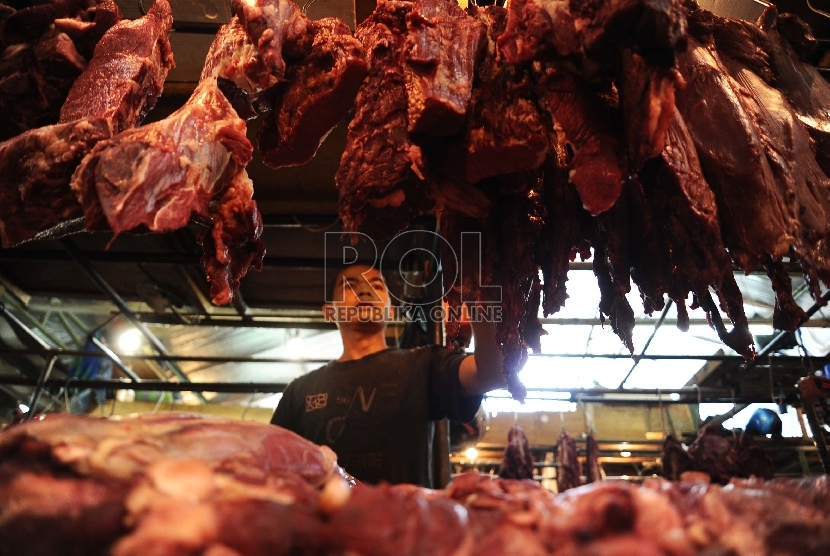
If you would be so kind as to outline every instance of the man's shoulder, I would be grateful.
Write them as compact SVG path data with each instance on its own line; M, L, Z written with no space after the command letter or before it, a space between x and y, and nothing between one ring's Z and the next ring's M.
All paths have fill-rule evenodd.
M326 364L309 372L294 378L286 387L287 390L300 391L312 384L323 375L330 364Z

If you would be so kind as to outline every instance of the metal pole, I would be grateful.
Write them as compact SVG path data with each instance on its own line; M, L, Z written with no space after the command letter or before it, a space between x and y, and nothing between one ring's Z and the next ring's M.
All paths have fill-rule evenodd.
M670 298L666 303L662 312L659 318L655 324L652 333L644 345L639 356L636 357L632 366L624 378L619 385L619 388L623 388L625 384L645 354L650 344L653 340L664 321L673 302Z
M47 361L42 370L35 386L29 406L29 410L24 420L27 421L31 419L36 412L39 401L45 385L48 380L54 366L58 358L54 356Z
M112 362L115 365L128 377L135 382L140 382L141 380L139 376L130 368L123 363L120 358L96 337L92 336L91 339L92 343L102 351Z
M85 256L69 238L65 238L60 241L69 253L103 292L107 295L120 311L142 334L156 351L163 355L169 355L166 347L132 311L111 285L102 277ZM190 382L188 378L174 362L167 361L171 370L182 382ZM200 391L193 392L202 403L208 403Z
M786 331L781 331L761 350L758 352L753 360L746 363L742 372L742 374L758 365L760 359L771 354L774 350L790 332ZM750 404L736 404L731 410L721 415L713 417L705 426L721 426L724 422L745 409ZM830 300L830 291L828 291L806 311L806 321L816 313Z

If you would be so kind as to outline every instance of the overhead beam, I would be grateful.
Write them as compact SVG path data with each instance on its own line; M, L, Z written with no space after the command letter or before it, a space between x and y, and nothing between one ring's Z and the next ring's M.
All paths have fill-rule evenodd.
M63 238L61 242L69 254L83 269L90 278L119 309L122 314L138 329L156 351L162 355L167 355L168 351L166 347L132 311L116 291L100 274L70 238ZM167 360L171 371L182 381L189 382L189 378L174 362ZM202 403L208 403L205 397L199 392L194 392Z
M200 264L201 255L194 253L158 252L124 251L96 251L84 252L85 257L91 262L116 263L189 264ZM345 266L341 259L317 257L289 257L267 256L263 258L263 267L319 270L325 268L341 268ZM52 249L15 248L11 249L0 249L0 260L29 260L53 262L68 261L72 260L71 256L63 251ZM584 271L593 271L593 262L574 261L569 263L569 270ZM803 274L799 265L791 263L782 263L789 274L799 276ZM359 259L351 264L364 264L371 265L377 261L369 259ZM761 270L750 273L765 276L766 272ZM734 273L745 274L741 269L734 268ZM388 264L393 265L398 261L391 260Z

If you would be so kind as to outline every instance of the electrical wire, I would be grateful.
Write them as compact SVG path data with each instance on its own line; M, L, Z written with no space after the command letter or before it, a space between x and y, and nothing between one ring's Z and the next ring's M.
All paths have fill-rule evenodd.
M336 225L340 220L339 216L331 223L325 226L313 227L302 223L297 216L292 214L292 217L301 229L315 233L321 233L327 231ZM309 7L314 0L313 0L308 4Z

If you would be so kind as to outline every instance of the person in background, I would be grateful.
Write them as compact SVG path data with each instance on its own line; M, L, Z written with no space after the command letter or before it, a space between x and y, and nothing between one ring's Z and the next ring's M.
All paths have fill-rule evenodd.
M387 347L385 331L391 307L390 295L381 273L373 267L354 265L337 274L331 293L332 301L322 306L326 319L336 323L343 342L343 353L337 360L292 381L286 388L270 422L293 431L311 441L332 448L337 454L340 465L355 478L366 483L409 483L433 488L431 445L434 421L446 418L465 422L472 420L486 392L505 386L502 354L496 339L494 322L471 322L476 351L473 356L438 345L409 349Z

